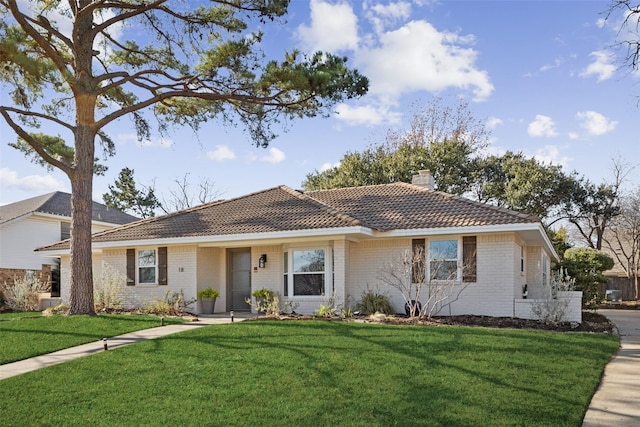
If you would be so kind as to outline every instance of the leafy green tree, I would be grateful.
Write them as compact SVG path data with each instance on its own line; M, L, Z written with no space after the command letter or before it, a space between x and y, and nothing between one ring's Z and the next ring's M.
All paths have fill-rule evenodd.
M134 169L123 168L114 184L108 186L110 192L103 194L103 200L106 205L115 209L128 212L143 218L146 218L155 216L155 209L160 208L160 203L156 197L154 188L148 188L138 189L134 179Z
M477 167L474 173L474 195L477 200L484 203L490 203L513 210L537 216L547 223L552 223L553 218L571 195L573 177L565 174L560 166L550 164L546 165L533 158L527 158L521 153L508 152L501 156L492 156L478 160Z
M307 190L335 188L354 186L382 184L397 182L411 182L413 176L420 170L429 169L433 174L436 190L457 194L462 194L469 190L474 166L473 156L486 146L488 139L488 133L483 123L473 117L466 102L459 100L453 106L446 105L441 98L436 98L414 113L408 129L400 131L389 131L383 143L373 145L361 152L350 152L345 155L337 166L321 172L317 170L306 176L302 186Z
M612 268L614 264L613 260L607 253L591 248L571 248L565 251L563 260L560 265L565 268L568 275L575 279L575 286L577 290L583 291L583 302L588 304L592 303L596 303L602 298L599 294L599 284L608 282L608 279L601 273Z
M323 53L304 55L296 50L285 53L283 60L264 61L260 47L263 36L261 30L251 31L286 15L288 0L216 0L198 5L174 0L117 0L103 1L81 0L42 0L36 1L0 0L0 82L10 104L0 106L0 114L19 138L26 154L40 157L48 164L61 170L70 178L72 196L71 275L70 314L95 314L91 260L91 210L96 141L100 141L105 157L114 154L114 145L104 128L125 116L131 118L139 139L149 139L151 131L150 116L155 116L162 132L173 126L188 125L197 130L200 123L213 118L242 123L255 144L266 146L275 135L271 125L281 117L298 118L327 114L336 103L366 94L369 80L348 66L346 58ZM43 129L58 128L66 145L54 146L33 135L39 127Z
M568 232L565 227L561 227L557 230L547 228L547 233L550 239L553 246L560 258L560 262L564 257L564 253L569 249L573 247L569 240Z

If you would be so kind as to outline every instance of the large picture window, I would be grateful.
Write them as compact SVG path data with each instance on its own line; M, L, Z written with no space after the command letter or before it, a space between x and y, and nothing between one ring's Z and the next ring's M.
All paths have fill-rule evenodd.
M284 253L285 258L284 265L284 296L320 296L325 294L326 290L326 249L309 249L307 250L290 250Z
M458 274L458 240L450 239L452 240L433 240L429 241L429 272L431 280L457 280Z
M157 254L155 249L151 250L148 249L144 250L138 250L138 283L143 284L157 284Z

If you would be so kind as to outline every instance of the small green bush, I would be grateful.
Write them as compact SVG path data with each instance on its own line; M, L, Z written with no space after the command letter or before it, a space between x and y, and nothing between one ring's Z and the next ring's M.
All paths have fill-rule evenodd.
M69 309L68 305L62 303L54 307L50 307L44 310L42 313L43 316L47 316L66 313Z
M252 292L252 296L256 299L254 303L249 297L245 300L247 304L254 305L257 311L266 315L277 316L282 313L280 306L280 300L274 291L264 288Z
M389 315L395 314L395 310L392 306L388 296L378 291L375 291L368 288L362 292L361 298L356 305L356 310L364 314L372 314L377 312Z
M197 295L198 299L203 299L218 298L220 294L219 291L211 288L209 288L198 291Z

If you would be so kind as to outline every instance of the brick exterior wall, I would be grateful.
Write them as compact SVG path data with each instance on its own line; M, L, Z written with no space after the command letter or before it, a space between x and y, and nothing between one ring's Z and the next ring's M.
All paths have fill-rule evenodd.
M43 264L41 269L39 270L16 269L4 268L0 268L0 285L11 285L14 283L14 279L19 278L24 278L28 272L33 272L41 281L45 282L50 290L51 286L52 266L50 265Z

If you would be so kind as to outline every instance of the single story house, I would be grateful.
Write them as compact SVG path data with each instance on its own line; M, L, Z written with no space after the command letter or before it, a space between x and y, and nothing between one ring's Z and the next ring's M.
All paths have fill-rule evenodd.
M71 227L71 194L57 191L16 202L0 206L0 284L6 283L11 284L15 277L22 277L33 274L41 276L45 282L52 282L52 271L57 270L58 260L33 251L37 248L69 238ZM135 221L139 218L93 201L92 212L92 232L98 232ZM55 294L57 284L53 282Z
M221 292L215 307L217 312L252 310L246 301L255 290L266 288L276 292L283 303L290 303L298 313L312 313L333 296L338 304L357 301L366 289L387 293L398 313L404 313L405 300L400 291L380 281L381 272L392 258L418 247L423 249L427 281L450 284L457 296L440 302L439 315L468 314L507 317L534 318L530 304L549 285L551 259L558 258L541 222L534 217L433 190L431 175L423 170L411 184L403 183L303 192L280 186L233 199L218 201L157 217L147 219L95 234L93 238L95 276L109 276L123 305L133 307L163 296L167 290L182 291L187 299L195 298L199 290L213 288ZM68 241L39 249L45 254L62 257L62 299L69 299L69 256ZM580 306L573 306L573 321L581 321ZM443 264L450 275L446 278L434 270ZM192 309L199 314L201 310L199 301ZM526 287L529 299L522 293Z

